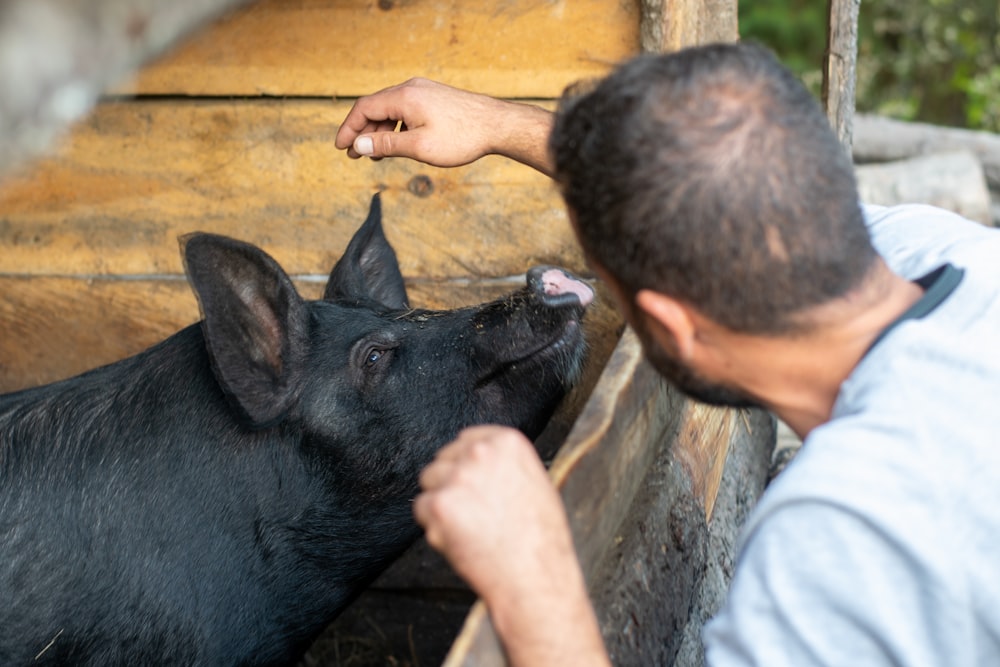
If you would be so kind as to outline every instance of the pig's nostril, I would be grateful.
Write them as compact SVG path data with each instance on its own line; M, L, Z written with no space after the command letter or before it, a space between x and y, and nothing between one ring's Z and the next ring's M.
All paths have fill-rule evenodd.
M560 268L552 267L537 267L529 272L529 284L544 296L543 301L552 306L560 306L576 302L586 308L594 299L594 291L590 286Z

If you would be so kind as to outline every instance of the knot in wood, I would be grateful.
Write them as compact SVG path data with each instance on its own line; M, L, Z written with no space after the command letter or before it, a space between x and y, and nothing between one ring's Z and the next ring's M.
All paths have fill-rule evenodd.
M429 196L433 193L434 187L432 180L427 175L419 174L412 177L408 183L408 190L413 194L419 197L424 198Z

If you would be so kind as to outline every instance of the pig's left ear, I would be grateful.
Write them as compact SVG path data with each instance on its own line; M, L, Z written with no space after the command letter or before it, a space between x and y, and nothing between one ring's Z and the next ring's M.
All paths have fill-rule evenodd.
M395 253L385 238L381 220L381 207L379 194L374 194L367 219L355 234L342 257L333 268L323 296L324 300L357 303L373 302L391 310L403 310L409 308L405 286Z
M225 392L254 426L265 426L281 419L297 398L308 340L308 314L306 306L288 276L272 258L254 246L225 237L198 233L181 238L186 271L199 301L203 317L203 332L216 377Z

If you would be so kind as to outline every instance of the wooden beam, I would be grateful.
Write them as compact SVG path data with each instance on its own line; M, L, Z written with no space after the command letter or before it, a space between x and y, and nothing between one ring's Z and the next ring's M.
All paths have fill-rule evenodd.
M266 247L290 274L325 273L365 217L372 193L382 190L385 230L401 259L404 275L418 277L502 277L520 274L534 264L557 264L583 274L587 271L557 190L545 176L500 157L488 157L462 169L435 169L408 160L354 161L332 147L335 134L351 104L327 100L156 101L103 103L87 121L78 127L60 153L0 187L0 275L137 275L182 274L176 237L197 230L226 234Z
M636 53L638 46L638 4L613 0L574 0L570 2L469 3L420 0L312 0L308 2L265 0L219 22L141 72L135 82L120 91L138 94L355 97L418 75L497 96L525 98L556 98L570 82L602 75L616 63Z

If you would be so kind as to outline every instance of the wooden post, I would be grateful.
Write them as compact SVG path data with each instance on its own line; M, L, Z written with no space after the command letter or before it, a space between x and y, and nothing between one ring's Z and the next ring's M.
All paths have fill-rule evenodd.
M857 28L860 0L828 0L828 21L827 46L823 71L822 97L831 124L837 133L842 145L850 152L852 143L853 119L855 104L855 89L857 46Z
M697 44L721 41L735 41L738 37L737 14L737 3L732 0L643 0L640 4L640 50L645 53L669 52Z

